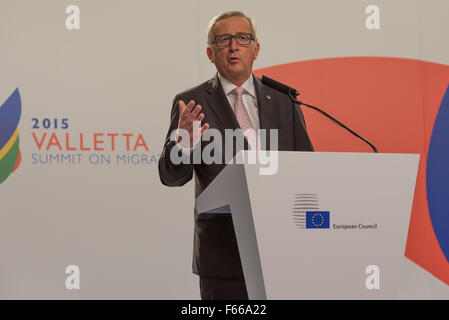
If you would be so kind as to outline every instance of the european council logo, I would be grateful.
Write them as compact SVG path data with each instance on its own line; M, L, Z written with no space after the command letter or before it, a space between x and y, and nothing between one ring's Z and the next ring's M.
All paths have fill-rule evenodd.
M0 107L0 184L4 182L9 176L13 172L17 169L20 163L21 157L19 146L19 141L18 126L21 115L21 101L18 89L16 89L6 101Z
M298 228L303 229L330 229L330 211L320 211L319 209L318 198L317 194L307 193L295 194L293 210L293 219Z
M306 228L329 228L330 222L330 212L328 211L307 211L306 214Z

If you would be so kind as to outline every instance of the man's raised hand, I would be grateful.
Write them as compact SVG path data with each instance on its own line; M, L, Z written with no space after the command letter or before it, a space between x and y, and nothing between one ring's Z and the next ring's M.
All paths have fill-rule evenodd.
M199 104L195 106L195 102L192 100L186 105L183 100L179 100L178 104L179 106L178 136L177 142L184 148L193 148L201 139L201 137L209 127L209 123L205 123L201 128L200 126L201 122L205 117L203 113L200 113L202 108ZM181 133L180 129L186 130Z

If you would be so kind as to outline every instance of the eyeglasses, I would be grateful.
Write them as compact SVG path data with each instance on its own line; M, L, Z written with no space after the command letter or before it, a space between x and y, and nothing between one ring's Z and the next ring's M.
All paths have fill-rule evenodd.
M254 35L250 33L238 33L235 35L231 35L227 34L217 35L212 42L212 43L216 43L219 48L221 48L230 46L233 38L236 39L237 44L241 46L245 46L249 45L251 41L255 39Z

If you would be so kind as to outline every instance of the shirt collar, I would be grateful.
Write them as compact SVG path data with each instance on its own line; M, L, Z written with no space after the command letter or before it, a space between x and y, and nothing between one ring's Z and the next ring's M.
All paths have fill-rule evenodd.
M254 83L253 75L251 73L251 76L243 83L241 87L254 98L256 97ZM236 85L226 79L218 73L218 77L225 93L227 96L235 87L236 89Z

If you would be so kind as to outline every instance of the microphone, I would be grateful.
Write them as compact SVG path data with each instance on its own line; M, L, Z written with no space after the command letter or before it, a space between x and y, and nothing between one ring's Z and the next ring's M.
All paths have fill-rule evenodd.
M292 100L295 103L299 106L303 105L319 112L324 115L330 119L338 125L342 127L348 131L352 134L366 143L372 148L375 153L379 153L378 152L377 148L370 142L346 126L336 119L317 107L307 104L297 100L297 97L300 93L295 89L263 75L262 78L262 83L289 96Z
M299 95L300 94L297 90L286 85L269 78L263 75L262 78L262 83L270 87L288 95L294 94L295 97Z

